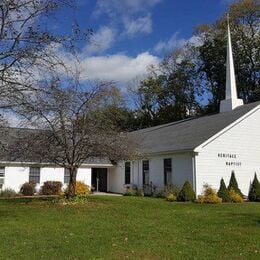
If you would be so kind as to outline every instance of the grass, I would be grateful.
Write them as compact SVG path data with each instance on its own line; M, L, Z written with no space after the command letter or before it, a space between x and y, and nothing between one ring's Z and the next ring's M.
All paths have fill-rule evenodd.
M66 206L54 205L47 201L31 200L0 200L0 259L207 259L260 259L260 203L229 204L215 205L203 205L186 203L170 203L161 199L128 197L104 197L92 196L88 205L72 206Z

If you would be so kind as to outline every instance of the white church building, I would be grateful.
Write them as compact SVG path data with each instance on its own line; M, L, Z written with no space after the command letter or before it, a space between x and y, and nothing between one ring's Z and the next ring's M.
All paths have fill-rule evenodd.
M127 184L141 188L152 183L160 189L164 188L168 182L181 187L186 180L190 181L197 195L201 194L203 186L206 183L217 189L219 188L220 180L223 177L227 185L232 171L234 171L241 191L247 196L249 187L255 173L260 177L260 102L243 105L243 101L238 99L235 78L230 32L228 27L228 41L226 75L226 99L221 102L220 113L216 114L193 118L144 129L130 133L131 136L137 138L141 145L142 160L127 162L120 162L115 165L110 162L97 159L85 164L79 169L77 179L84 182L95 190L106 192L124 193ZM37 182L38 188L46 181L60 181L67 185L69 178L65 169L49 164L40 164L36 162L30 162L8 161L8 158L0 159L0 188L11 188L18 192L22 184L29 181ZM11 136L20 129L11 128L7 130Z

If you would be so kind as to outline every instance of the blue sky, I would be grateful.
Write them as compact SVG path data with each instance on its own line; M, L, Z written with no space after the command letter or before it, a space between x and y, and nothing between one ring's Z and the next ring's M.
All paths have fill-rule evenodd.
M126 84L135 78L140 77L146 73L147 66L151 64L157 64L167 52L176 47L180 46L191 39L194 27L203 23L212 23L225 11L232 0L76 0L78 7L73 10L63 9L58 12L57 16L57 20L53 20L51 25L54 30L59 33L70 33L72 22L76 19L83 28L91 28L94 32L91 42L82 43L81 48L81 59L84 79L96 79L113 80L119 84Z

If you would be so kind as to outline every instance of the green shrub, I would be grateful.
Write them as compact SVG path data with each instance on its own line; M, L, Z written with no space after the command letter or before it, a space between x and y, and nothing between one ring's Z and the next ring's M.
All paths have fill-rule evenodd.
M163 190L157 190L153 195L153 197L158 198L165 198L166 196L165 191Z
M35 186L36 188L36 184L32 182L27 182L23 184L20 190L20 193L26 196L30 196L34 195L36 191Z
M191 184L187 181L186 181L183 186L177 197L177 200L180 201L195 201L196 197L196 196L194 192Z
M260 184L257 177L256 172L254 178L254 179L251 185L250 186L249 194L248 195L248 199L251 201L256 201L260 202Z
M13 197L17 196L17 194L14 190L10 188L7 188L0 191L0 197L4 197L6 198Z
M167 197L167 194L171 194L171 193L175 195L177 197L180 191L180 188L179 187L172 184L167 184L165 188L165 192Z
M139 189L135 188L136 189L132 188L127 188L125 193L122 195L127 196L137 196L142 197L144 196L144 192L143 189Z
M135 189L127 188L124 194L122 195L127 196L135 196L136 194L136 190Z
M166 201L173 202L177 200L177 199L176 195L172 193L168 193L166 197Z
M144 192L143 189L137 189L135 193L135 196L143 197L144 196Z
M62 183L58 181L46 181L41 188L41 194L46 195L60 195L62 192Z
M230 192L231 188L243 198L244 195L242 193L238 186L238 184L235 176L235 172L233 170L232 172L228 188L228 189Z
M220 187L217 194L218 196L218 197L222 198L222 202L231 202L230 195L229 197L229 192L223 179L223 177L220 182Z
M51 200L53 201L50 201L54 204L60 204L64 206L83 205L88 203L88 198L85 196L75 196L71 198L69 198L69 199L63 196L61 197L57 197Z
M242 203L243 201L243 200L242 196L238 193L232 188L229 190L229 195L232 202L235 203Z
M207 184L206 183L203 187L203 194L197 198L196 202L201 203L217 204L222 202L222 199L219 197L218 196L216 192L212 187Z

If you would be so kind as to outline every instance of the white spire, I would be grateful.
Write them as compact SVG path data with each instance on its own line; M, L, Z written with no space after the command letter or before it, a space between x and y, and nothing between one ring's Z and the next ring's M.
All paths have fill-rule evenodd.
M238 99L237 94L236 82L233 58L232 45L231 40L231 36L229 22L229 15L227 18L228 31L227 48L226 70L226 93L225 100L222 100L220 106L220 112L232 111L234 109L239 106L243 105L243 101L242 99Z

